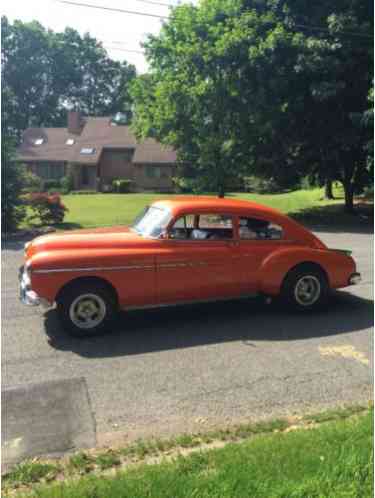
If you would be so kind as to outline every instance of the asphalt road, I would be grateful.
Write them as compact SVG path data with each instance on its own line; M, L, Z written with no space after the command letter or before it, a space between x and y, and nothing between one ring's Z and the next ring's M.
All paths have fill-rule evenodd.
M373 272L372 235L367 233L333 233L319 232L319 236L331 247L351 249L364 279L360 285L348 288L336 294L328 310L307 316L300 316L262 304L258 300L192 306L148 311L139 311L121 315L116 329L111 335L87 340L72 339L64 334L59 327L53 310L43 315L42 309L24 307L18 300L17 270L21 263L23 243L9 242L3 247L2 284L2 371L3 387L42 381L85 377L97 425L99 442L118 441L120 437L133 438L152 434L165 435L176 432L201 430L208 427L259 418L299 413L341 404L364 402L373 397Z

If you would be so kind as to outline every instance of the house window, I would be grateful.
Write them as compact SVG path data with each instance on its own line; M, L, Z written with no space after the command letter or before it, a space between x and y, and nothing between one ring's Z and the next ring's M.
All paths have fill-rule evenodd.
M68 138L66 141L66 145L73 145L75 142L73 138Z
M85 155L90 155L94 154L96 150L95 148L85 147L80 149L80 154Z
M38 176L44 179L59 179L65 176L65 165L60 163L40 163L42 164L37 164L36 168L36 172Z
M34 141L34 145L38 146L43 144L44 143L44 139L42 138L36 138Z
M146 166L146 176L149 178L153 178L153 179L162 177L161 176L161 171L160 167L152 166Z
M132 159L134 151L133 149L130 149L123 152L122 155L124 162L130 162Z

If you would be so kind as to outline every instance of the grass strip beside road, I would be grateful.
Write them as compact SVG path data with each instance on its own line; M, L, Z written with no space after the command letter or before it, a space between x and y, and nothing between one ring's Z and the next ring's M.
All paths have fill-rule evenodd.
M320 498L357 497L365 498L373 496L373 409L365 410L360 406L308 416L301 419L304 423L299 426L268 422L268 429L273 432L249 438L249 431L244 431L244 439L237 443L230 442L223 447L200 451L200 447L189 454L184 451L174 454L169 458L156 459L160 463L128 465L122 470L118 466L120 452L106 452L108 457L78 454L70 457L69 464L84 473L91 471L84 466L98 466L102 472L90 473L86 476L65 477L64 482L36 485L29 491L20 489L15 496L47 498L134 498L148 496L158 498L191 498L195 497L216 498L234 498L238 497L261 498ZM186 435L184 440L178 441L188 447L193 447L193 440ZM228 431L228 442L240 436L237 427L237 436ZM315 426L315 420L331 420ZM103 471L111 467L111 474ZM61 466L60 473L65 471Z
M158 199L169 198L174 194L140 193L133 194L103 194L81 195L63 195L63 201L69 211L59 228L65 229L74 228L84 228L119 225L129 225L142 210L147 205ZM314 189L312 190L300 190L287 193L267 195L263 194L231 193L226 196L235 199L251 200L269 206L296 217L316 217L330 220L332 214L337 214L340 210L340 216L343 220L346 216L342 212L342 199L330 201L323 199L323 189ZM327 209L334 212L326 213Z

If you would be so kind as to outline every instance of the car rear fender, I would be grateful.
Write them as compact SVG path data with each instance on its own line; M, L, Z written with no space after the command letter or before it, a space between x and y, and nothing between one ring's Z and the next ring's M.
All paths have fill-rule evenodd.
M275 295L279 294L284 278L290 270L298 265L308 263L317 265L326 274L329 285L331 279L329 267L326 263L324 254L326 251L304 247L295 247L291 248L284 248L271 253L262 263L259 274L259 291L268 295Z

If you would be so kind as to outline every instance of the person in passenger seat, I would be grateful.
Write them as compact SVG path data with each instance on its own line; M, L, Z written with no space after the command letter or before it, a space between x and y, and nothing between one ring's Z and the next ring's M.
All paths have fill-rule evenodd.
M198 229L194 229L191 233L191 239L198 239L196 240L206 239L208 235L209 234L205 231Z
M241 239L257 239L257 233L249 228L248 226L241 226L239 229L239 235Z

